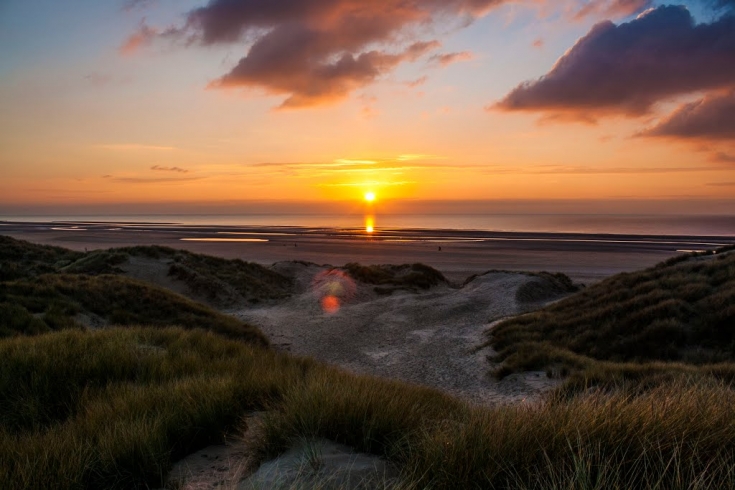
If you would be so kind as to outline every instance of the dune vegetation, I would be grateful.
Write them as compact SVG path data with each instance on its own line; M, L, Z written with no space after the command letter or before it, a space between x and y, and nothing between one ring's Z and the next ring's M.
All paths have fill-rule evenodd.
M735 380L735 306L735 253L723 248L715 254L693 254L677 257L644 271L616 275L565 299L540 310L505 321L488 332L488 342L498 353L491 360L500 365L495 374L502 377L517 371L546 369L551 373L573 374L572 380L584 387L592 383L613 383L624 380L653 382L681 374L688 376L714 376L729 382Z
M364 265L356 263L347 263L344 268L352 278L367 284L375 285L374 290L380 294L388 295L398 290L424 290L440 284L448 284L447 280L442 273L431 267L421 263L398 265Z
M0 339L0 488L163 488L171 464L183 456L242 432L245 417L256 411L262 414L262 433L252 448L259 462L285 451L295 441L317 436L382 456L401 469L401 488L587 489L735 488L735 398L726 342L716 345L696 336L708 327L693 315L676 317L699 343L694 356L685 343L656 357L610 343L608 336L579 343L589 350L572 349L578 331L553 333L567 324L556 323L547 345L529 330L510 337L514 320L505 323L509 339L530 339L505 345L510 369L569 369L571 384L597 370L622 382L554 392L541 403L475 407L432 389L372 377L356 376L317 362L272 350L257 329L154 285L110 273L87 274L61 269L85 257L62 249L31 246L18 241L14 260L2 259L0 270L12 270L1 282L0 318L24 319L34 326L26 330L4 326L7 337ZM569 303L590 316L609 293L611 302L635 302L635 296L617 298L611 286L633 291L652 280L672 296L689 289L672 278L697 274L710 289L687 300L695 312L726 291L732 280L732 255L689 259L610 279L541 311L544 316L566 309ZM617 312L618 320L630 317L641 321L630 304ZM515 365L512 356L531 358L535 351L543 361ZM106 321L93 329L79 321L92 315ZM628 380L657 378L643 389ZM591 350L596 341L600 350L596 358Z

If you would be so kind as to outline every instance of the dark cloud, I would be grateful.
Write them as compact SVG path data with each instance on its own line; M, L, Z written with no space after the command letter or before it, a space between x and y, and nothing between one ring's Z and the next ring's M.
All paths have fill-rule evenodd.
M647 112L655 102L683 94L735 86L735 16L725 15L709 24L696 25L690 13L684 6L665 6L651 10L632 21L617 26L609 21L597 24L560 59L548 74L537 80L524 83L518 86L494 107L510 111L538 111L587 119L606 113L620 113L637 116Z
M683 105L667 118L653 128L642 133L642 135L713 140L735 140L735 91L724 95L711 95L695 102Z
M640 13L653 6L653 0L592 0L585 3L576 13L574 17L579 20L591 16L606 18L611 18L626 17L635 14Z
M190 172L186 169L185 169L178 167L167 167L156 165L155 165L151 167L151 170L156 171L167 172L186 173Z
M416 61L441 45L432 39L416 42L435 25L465 25L507 0L330 0L211 0L207 5L189 12L184 26L176 31L186 41L207 45L242 42L250 42L250 49L231 71L213 82L210 87L235 87L258 88L285 97L282 107L304 107L335 101L391 72L401 63ZM150 41L149 31L143 27L124 44L123 52L130 52ZM445 62L456 61L461 55L457 53L446 55Z

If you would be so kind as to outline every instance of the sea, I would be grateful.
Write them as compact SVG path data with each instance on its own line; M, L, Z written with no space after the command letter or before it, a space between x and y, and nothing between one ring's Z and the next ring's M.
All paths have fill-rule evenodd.
M15 222L101 223L120 224L144 224L163 227L172 225L258 227L297 227L312 228L357 229L364 227L367 219L376 230L472 230L502 232L605 234L676 236L706 236L735 237L735 216L719 215L654 215L632 214L387 214L362 215L358 214L251 214L245 215L223 214L206 214L168 215L139 214L135 215L55 215L33 216L0 216L0 221Z

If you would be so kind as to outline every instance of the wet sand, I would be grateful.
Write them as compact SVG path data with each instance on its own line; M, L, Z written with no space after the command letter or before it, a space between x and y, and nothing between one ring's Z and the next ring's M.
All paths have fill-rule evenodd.
M360 229L345 229L281 227L189 226L172 224L48 222L44 223L0 222L0 234L43 244L60 246L80 251L139 245L159 245L228 258L237 258L266 265L285 260L301 260L319 264L342 265L351 262L370 264L395 264L423 262L440 270L453 280L461 281L470 275L491 270L564 272L575 280L589 284L616 273L646 268L684 251L712 249L735 242L733 237L655 236L489 232L468 230L380 229L370 234Z

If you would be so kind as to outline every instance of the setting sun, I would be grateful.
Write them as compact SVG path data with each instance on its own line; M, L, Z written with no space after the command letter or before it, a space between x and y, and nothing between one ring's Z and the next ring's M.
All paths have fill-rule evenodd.
M370 202L371 202L375 201L376 197L376 195L374 192L370 191L371 192L366 192L364 196L365 201Z

